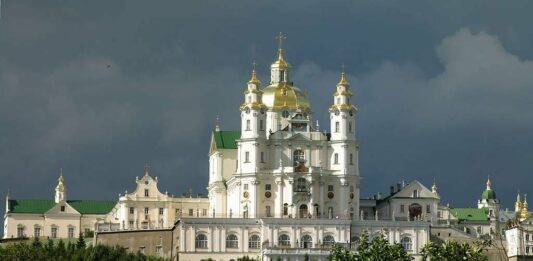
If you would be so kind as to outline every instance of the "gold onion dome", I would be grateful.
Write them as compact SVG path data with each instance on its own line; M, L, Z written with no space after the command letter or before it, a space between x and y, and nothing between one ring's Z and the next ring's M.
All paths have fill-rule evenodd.
M351 84L347 81L347 79L345 71L344 66L343 64L342 69L341 78L339 82L338 81L337 86L341 85L348 86Z
M279 48L278 51L278 59L272 63L271 67L289 68L291 67L289 63L285 60L283 54L284 54L284 50L281 48Z

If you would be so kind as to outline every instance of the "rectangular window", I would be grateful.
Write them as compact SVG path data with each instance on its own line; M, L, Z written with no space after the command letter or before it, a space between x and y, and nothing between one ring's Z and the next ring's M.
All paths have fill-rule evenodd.
M18 227L17 230L17 237L20 238L24 237L25 236L24 233L24 227Z
M250 131L250 120L246 120L246 131Z
M207 209L202 209L202 216L207 216Z
M348 130L349 128L349 133L352 133L352 123L350 122L348 126L349 127Z
M159 208L159 215L163 215L164 213L164 208Z
M413 190L413 195L412 193L413 197L417 198L415 197L418 197L418 191L417 190Z
M150 208L146 207L144 209L144 214L147 215L149 214L149 209Z
M353 155L351 152L349 158L350 162L350 166L351 165L355 164L353 162Z
M260 120L259 123L259 128L260 130L264 130L263 121L264 120Z
M243 184L244 190L248 190L248 184L244 184L244 186Z
M264 157L264 152L261 152L260 155L261 163L264 163L265 162Z
M58 228L56 227L52 227L51 230L51 238L55 239L56 237L57 239L57 234Z
M149 190L147 189L144 190L144 195L145 197L149 197Z
M61 206L60 209L61 212L65 212L65 206Z
M271 217L271 207L270 206L266 206L265 213L266 211L266 216L269 217Z
M430 205L427 205L426 208L426 213L431 213L431 209Z
M402 203L402 205L400 205L400 213L404 213L405 211L405 207Z
M526 234L526 241L529 241L529 234Z
M249 159L249 153L247 150L245 153L245 163L249 163L250 162Z
M528 245L526 248L526 253L529 254L530 248Z
M87 237L90 233L91 232L90 228L85 228L84 231L84 235ZM130 221L131 227L133 225L133 221Z
M189 216L193 216L193 209L189 209L188 212Z
M74 237L74 228L72 227L68 227L68 238L71 239Z
M130 207L129 209L129 213L132 214L134 214L134 207Z
M334 190L334 185L328 185L328 192L333 192Z
M339 160L338 153L335 153L334 156L334 164L339 164Z
M442 211L438 211L437 213L437 217L440 218L442 218Z
M41 234L41 228L39 227L35 227L34 230L34 236L35 238L39 238Z
M271 189L271 184L265 184L265 190L270 191Z
M134 227L134 221L129 221L129 227L130 229Z
M340 127L340 123L339 122L335 122L335 131L333 132L337 132L335 133L339 132Z

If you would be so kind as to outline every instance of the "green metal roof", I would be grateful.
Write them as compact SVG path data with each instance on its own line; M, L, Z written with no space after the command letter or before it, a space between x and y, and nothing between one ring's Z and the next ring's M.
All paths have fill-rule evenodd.
M22 213L43 214L49 210L56 205L55 200L46 200L24 199L20 199L16 200L9 200L9 213ZM66 202L75 209L82 214L106 214L110 212L117 203L113 201L83 200L69 200Z
M450 208L450 213L457 217L460 221L464 220L465 221L486 221L490 219L488 217L489 211L487 208L480 208L482 209L474 208Z
M214 131L213 134L216 145L218 149L237 149L237 145L236 140L240 138L242 132L238 131Z

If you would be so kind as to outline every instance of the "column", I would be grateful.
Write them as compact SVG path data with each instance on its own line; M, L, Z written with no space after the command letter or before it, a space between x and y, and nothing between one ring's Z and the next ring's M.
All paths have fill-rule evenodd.
M186 252L186 238L185 227L184 225L180 225L179 230L180 228L180 238L179 247L181 251Z
M275 200L275 210L274 208L275 213L275 217L280 218L282 217L283 213L283 203L284 205L283 198L283 182L282 177L279 177L278 179L277 177L275 182L277 186L277 192Z
M321 219L322 218L324 218L325 212L323 211L327 210L327 209L324 204L325 196L325 190L324 192L325 186L325 182L321 181L319 182L320 196L320 203L319 210Z

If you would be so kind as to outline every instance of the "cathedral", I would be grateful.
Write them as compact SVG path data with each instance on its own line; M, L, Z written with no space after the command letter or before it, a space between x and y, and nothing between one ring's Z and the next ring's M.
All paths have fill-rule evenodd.
M191 194L179 197L157 190L158 179L150 174L149 168L145 168L143 176L135 179L135 191L120 193L117 202L91 202L102 205L99 212L83 214L73 201L67 201L63 176L59 180L55 202L30 213L23 213L20 209L31 209L33 205L22 200L7 199L4 226L4 238L25 232L14 228L35 226L35 220L47 226L36 237L49 236L53 228L73 226L73 230L68 230L68 237L74 237L85 228L87 232L95 232L94 244L118 244L133 252L139 252L180 260L199 260L208 258L230 261L245 256L266 260L304 260L305 255L314 260L326 260L333 242L352 249L356 240L364 233L372 237L381 234L391 243L399 243L411 254L419 260L421 248L433 238L449 239L458 236L475 238L500 232L499 223L504 222L499 203L489 179L476 208L452 208L440 204L440 196L435 182L429 189L418 181L400 182L391 186L389 193L366 198L360 197L361 180L359 171L357 131L357 108L353 101L351 87L343 68L337 83L333 82L329 90L333 97L329 108L314 108L330 115L330 128L326 131L320 130L318 124L313 124L313 111L308 95L292 81L291 68L281 44L284 37L280 33L279 46L274 61L270 66L270 79L264 86L257 76L255 63L249 79L243 86L243 100L239 107L240 131L223 130L217 125L210 136L208 197L195 197ZM64 224L45 222L47 216L56 217L65 211L65 206L75 219Z

